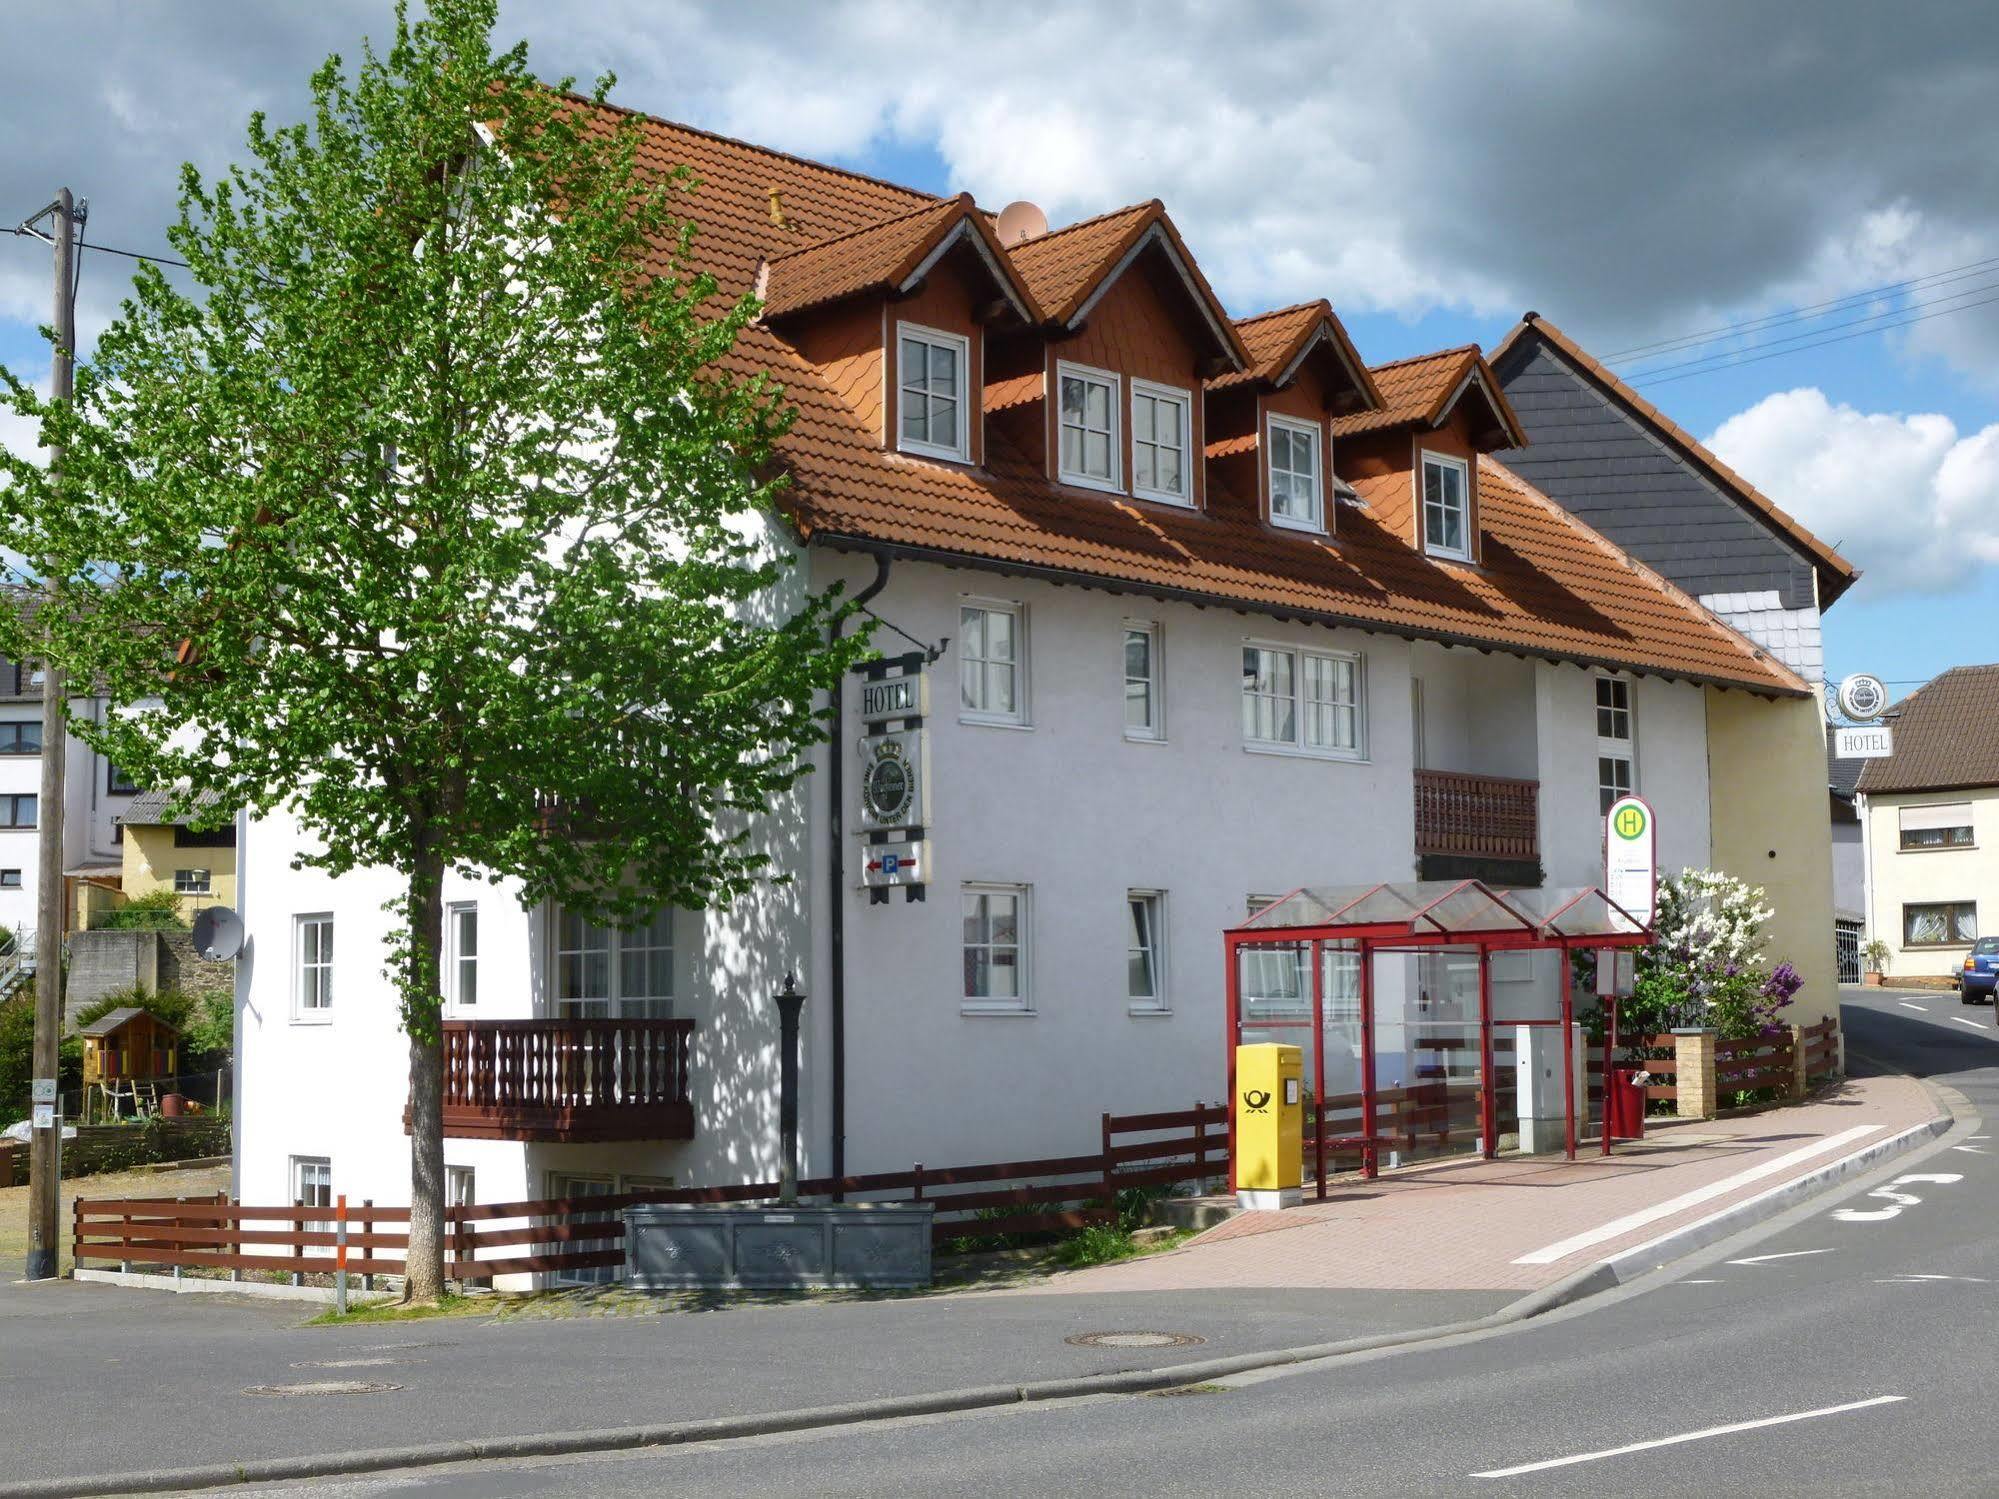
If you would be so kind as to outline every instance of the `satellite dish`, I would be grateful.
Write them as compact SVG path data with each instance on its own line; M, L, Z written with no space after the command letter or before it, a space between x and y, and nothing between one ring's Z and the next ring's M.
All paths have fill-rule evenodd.
M998 238L1003 246L1010 247L1048 232L1048 223L1045 213L1035 204L1025 201L1014 201L1001 210L997 223Z
M242 918L231 908L224 906L211 906L199 910L194 917L192 929L192 944L203 958L213 961L223 961L235 958L241 951L245 939Z

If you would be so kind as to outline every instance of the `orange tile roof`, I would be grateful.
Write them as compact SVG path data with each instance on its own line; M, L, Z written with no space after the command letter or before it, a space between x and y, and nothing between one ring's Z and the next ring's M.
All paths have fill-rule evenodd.
M1322 299L1237 320L1235 326L1249 356L1249 366L1242 371L1226 373L1208 382L1208 389L1224 389L1253 381L1275 384L1293 365L1312 339L1324 330L1349 368L1369 405L1380 406L1383 400L1370 371L1358 354L1329 303Z
M1821 606L1826 608L1861 576L1855 566L1767 497L1547 319L1531 311L1495 347L1491 360L1498 361L1530 332L1543 338L1638 419L1738 499L1772 523L1809 556L1821 577Z
M1516 446L1526 446L1526 438L1493 373L1476 345L1465 345L1370 367L1383 401L1378 409L1334 418L1335 436L1346 436L1413 425L1436 426L1448 412L1453 398L1470 376L1477 374L1501 423L1514 435Z
M990 426L983 469L884 452L878 431L770 326L753 324L721 363L732 375L770 374L797 413L776 454L793 482L782 503L806 538L830 544L932 556L1019 573L1051 575L1307 619L1744 687L1776 696L1810 691L1798 677L1489 458L1482 461L1483 563L1474 569L1431 562L1366 509L1342 508L1337 540L1266 527L1249 503L1210 480L1208 510L1188 512L1058 487ZM749 291L760 262L941 202L927 195L665 122L645 121L641 161L659 173L685 163L702 179L686 210L699 226L692 257L731 294ZM1145 228L1131 223L1158 210L1151 204L1030 241L1010 252L1013 263L1048 316L1088 299L1086 263L1109 269ZM1405 361L1376 372L1385 399L1414 408L1424 361ZM779 189L786 223L771 223L769 189Z
M831 237L772 258L767 265L764 316L774 320L866 292L899 289L955 230L975 234L984 242L1005 294L1015 302L1025 322L1040 322L1040 314L1029 291L1014 272L985 215L979 211L969 193L931 203L853 231Z

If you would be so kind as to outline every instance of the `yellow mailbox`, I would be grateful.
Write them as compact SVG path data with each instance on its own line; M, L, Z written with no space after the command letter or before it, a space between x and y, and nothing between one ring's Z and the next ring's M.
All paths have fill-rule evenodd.
M1274 1044L1248 1044L1236 1048L1235 1138L1237 1187L1240 1204L1247 1209L1276 1209L1295 1204L1301 1196L1303 1103L1302 1054L1297 1046Z

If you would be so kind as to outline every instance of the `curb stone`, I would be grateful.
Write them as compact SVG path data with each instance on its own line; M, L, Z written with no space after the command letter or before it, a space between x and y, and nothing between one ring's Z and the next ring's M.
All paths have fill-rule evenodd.
M683 1445L1106 1394L1139 1394L1391 1347L1412 1347L1508 1326L1613 1290L1947 1133L1961 1117L1962 1094L1923 1080L1941 1110L1936 1117L1638 1247L1597 1261L1482 1318L1424 1328L1137 1370L883 1398L781 1412L654 1425L453 1441L423 1445L0 1485L0 1499L83 1499L87 1496L220 1488L489 1460L560 1456Z

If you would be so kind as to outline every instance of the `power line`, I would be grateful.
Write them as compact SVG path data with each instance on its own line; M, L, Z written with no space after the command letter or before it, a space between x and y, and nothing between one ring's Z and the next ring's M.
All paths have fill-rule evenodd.
M1963 307L1944 309L1876 327L1838 335L1792 349L1783 349L1736 359L1732 363L1655 378L1640 378L1633 381L1634 386L1670 383L1716 372L1720 370L1799 353L1809 349L1868 336L1999 301L1999 293Z
M1815 328L1805 332L1750 345L1743 349L1697 357L1674 364L1657 365L1650 369L1627 372L1627 378L1642 381L1671 372L1711 363L1723 368L1738 356L1779 349L1783 345L1818 339L1824 334L1877 322L1986 292L1999 291L1999 279L1926 301L1919 301L1859 318ZM1985 304L1981 301L1945 311L1958 311Z
M150 262L183 269L193 269L187 262L167 256L135 251L80 240L75 243L77 248L97 251L136 260ZM30 228L28 222L13 227L7 231L15 236L34 238L44 243L49 243L47 237Z
M1773 324L1805 319L1818 313L1836 310L1847 304L1863 302L1900 291L1911 290L1928 282L1943 284L1999 265L1999 257L1991 257L1786 311L1754 319L1738 321L1683 335L1616 351L1606 356L1605 362L1613 363L1650 352L1666 352L1673 346L1695 344Z

